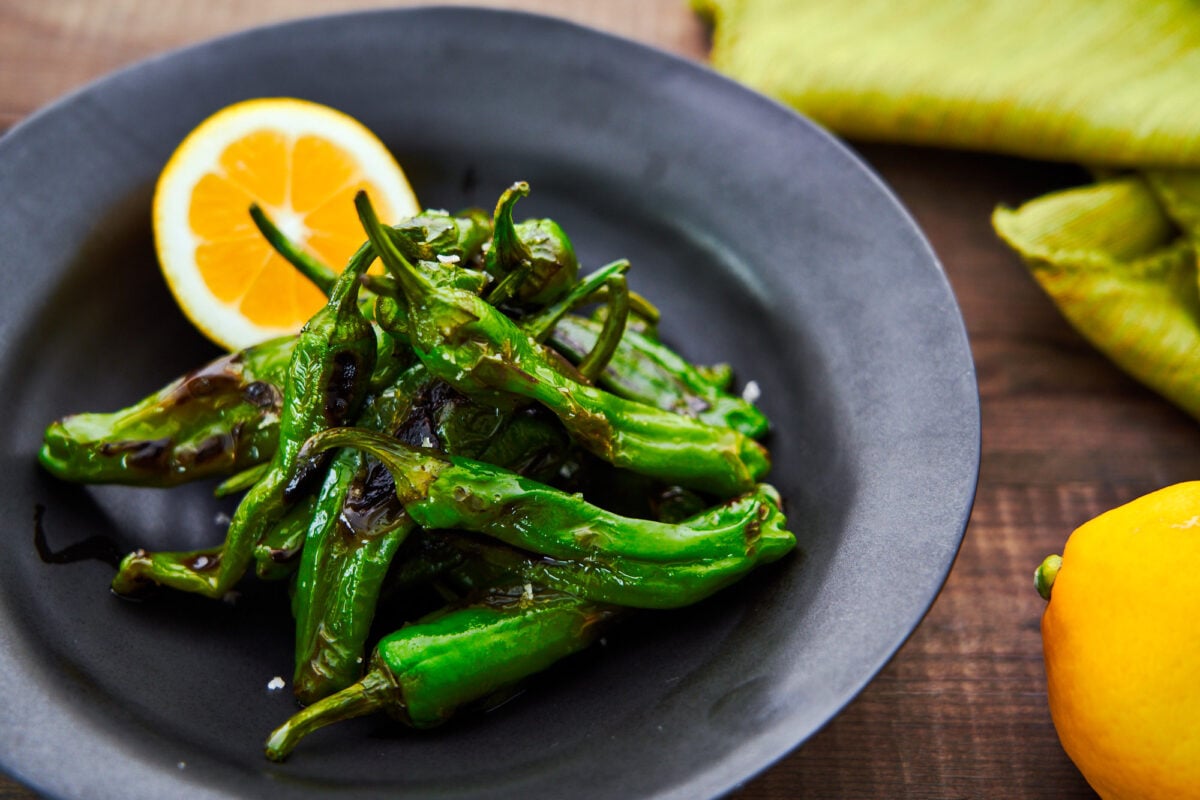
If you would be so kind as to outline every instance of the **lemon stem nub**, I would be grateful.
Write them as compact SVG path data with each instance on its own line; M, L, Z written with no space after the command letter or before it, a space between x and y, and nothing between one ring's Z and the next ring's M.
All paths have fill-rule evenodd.
M1037 590L1043 599L1050 601L1053 584L1058 574L1062 564L1062 558L1058 555L1050 555L1035 569L1034 583Z

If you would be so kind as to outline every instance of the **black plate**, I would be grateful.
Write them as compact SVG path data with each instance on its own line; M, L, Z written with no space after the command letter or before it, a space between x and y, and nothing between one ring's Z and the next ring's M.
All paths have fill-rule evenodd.
M585 28L522 14L430 8L300 21L236 35L143 63L93 84L19 125L0 144L0 307L5 537L0 580L0 763L15 777L54 797L318 797L703 797L727 791L804 741L860 691L914 629L942 585L959 545L973 498L979 455L978 400L966 335L949 286L924 239L887 189L842 145L797 115L698 66ZM120 407L215 353L177 313L154 266L148 212L154 178L181 137L213 110L245 97L293 95L333 105L364 121L394 150L427 206L489 205L508 182L525 178L534 190L519 212L559 218L588 266L628 256L633 287L662 305L665 337L698 362L728 360L763 389L761 404L776 423L772 480L784 494L803 552L694 608L640 617L498 710L430 732L405 732L380 717L340 725L309 737L286 765L272 765L259 754L264 735L293 711L290 693L267 690L272 676L290 676L290 620L282 587L248 583L235 607L164 594L138 605L108 595L111 567L97 560L57 566L40 561L33 544L35 506L44 505L48 543L56 549L98 534L119 545L182 548L219 540L210 485L167 491L74 487L47 478L34 463L41 430L57 414Z

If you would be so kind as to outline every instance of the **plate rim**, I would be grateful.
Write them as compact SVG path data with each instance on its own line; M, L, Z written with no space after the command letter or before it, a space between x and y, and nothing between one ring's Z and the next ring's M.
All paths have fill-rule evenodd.
M696 70L730 90L751 95L788 119L803 123L860 168L920 242L923 258L934 267L943 291L948 295L956 313L955 332L966 355L967 378L975 390L971 409L973 435L972 473L964 478L953 506L959 508L957 530L951 556L936 575L936 585L920 613L906 630L898 631L893 645L819 727L797 740L780 733L764 742L762 734L754 738L758 746L752 759L744 757L734 764L727 758L696 775L689 784L673 786L659 796L695 797L698 791L708 797L722 794L764 772L829 724L876 678L920 625L940 593L960 551L979 485L982 432L977 376L965 324L944 268L912 215L874 168L845 143L820 125L779 102L714 70L711 66L621 36L558 17L525 11L465 6L435 5L350 11L293 18L247 28L178 47L139 60L87 82L19 120L0 137L0 163L26 136L82 100L120 81L131 79L158 64L290 28L370 18L389 19L414 15L485 16L550 27L603 40L605 47L635 48L644 56L664 60L673 69ZM32 772L10 763L0 754L0 769L38 791L56 791L53 782L35 780ZM11 666L15 656L8 635L0 634L0 665Z

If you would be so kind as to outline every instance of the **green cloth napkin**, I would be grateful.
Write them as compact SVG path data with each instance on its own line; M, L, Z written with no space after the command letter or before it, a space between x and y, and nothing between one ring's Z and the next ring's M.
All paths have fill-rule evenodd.
M1036 199L1015 210L998 208L992 220L1000 236L1020 253L1034 277L1079 331L1122 368L1200 419L1200 287L1197 276L1197 243L1200 239L1200 3L1195 0L857 0L848 4L823 0L692 0L692 6L714 24L712 62L718 70L786 103L834 131L852 138L983 150L1086 164L1107 176L1093 184Z

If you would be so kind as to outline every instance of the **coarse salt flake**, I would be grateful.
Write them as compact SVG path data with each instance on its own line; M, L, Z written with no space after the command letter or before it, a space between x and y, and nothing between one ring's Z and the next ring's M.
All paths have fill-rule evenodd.
M742 398L749 403L755 403L762 395L762 391L757 381L751 380L745 386L742 393Z
M279 676L275 676L268 682L267 686L268 690L275 691L283 689L286 684L283 678Z

